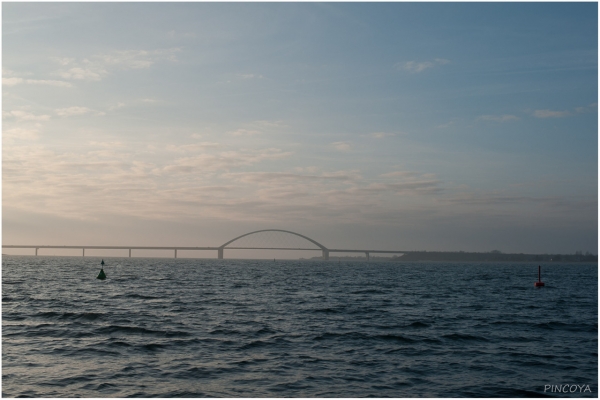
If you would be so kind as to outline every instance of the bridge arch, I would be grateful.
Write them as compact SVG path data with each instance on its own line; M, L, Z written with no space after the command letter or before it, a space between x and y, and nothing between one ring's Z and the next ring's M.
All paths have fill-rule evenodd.
M302 238L314 244L319 247L322 251L323 255L323 259L329 260L329 249L323 245L316 241L308 237L298 233L290 231L278 229L265 229L247 233L239 236L229 241L218 247L218 258L223 259L224 250L226 246L244 237L254 234L262 232L282 232L291 234Z

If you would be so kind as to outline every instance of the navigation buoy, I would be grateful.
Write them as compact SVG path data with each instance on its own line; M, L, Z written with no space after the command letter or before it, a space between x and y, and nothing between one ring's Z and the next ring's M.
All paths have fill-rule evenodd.
M534 283L535 288L536 287L540 287L545 286L544 282L541 281L541 266L538 266L538 281Z
M106 279L106 275L104 271L103 272L103 267L105 263L104 262L102 258L101 265L101 270L96 278L102 280Z

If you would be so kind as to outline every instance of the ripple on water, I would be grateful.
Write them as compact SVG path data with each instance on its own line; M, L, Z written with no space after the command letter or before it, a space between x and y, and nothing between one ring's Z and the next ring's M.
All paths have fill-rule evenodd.
M577 393L578 397L597 397L597 265L551 265L546 271L548 290L535 290L530 283L538 265L491 264L381 263L374 264L298 261L180 260L132 259L114 260L109 281L96 282L97 264L93 259L26 257L3 257L3 396L10 397L353 397L544 397L544 385L566 383L589 384L593 393ZM431 285L432 279L445 285Z

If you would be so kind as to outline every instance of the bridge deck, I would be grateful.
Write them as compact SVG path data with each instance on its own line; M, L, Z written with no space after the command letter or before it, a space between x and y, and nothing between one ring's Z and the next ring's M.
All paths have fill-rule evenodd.
M321 251L324 249L316 248L301 248L279 247L203 247L181 246L113 246L83 245L7 245L2 244L2 248L43 249L79 249L83 250L88 249L121 250L171 250L175 251L180 250L207 250L211 251L228 250L282 250L305 251ZM382 253L392 254L409 253L412 251L398 250L357 249L325 249L330 253Z

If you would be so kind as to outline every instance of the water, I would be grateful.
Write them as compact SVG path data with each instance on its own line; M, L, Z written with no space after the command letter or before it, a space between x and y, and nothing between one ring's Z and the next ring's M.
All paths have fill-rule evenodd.
M67 397L187 396L250 397L518 397L543 395L545 385L588 385L591 391L549 395L588 397L598 396L598 280L596 264L552 264L543 267L542 276L547 286L536 290L537 264L480 263L419 263L138 259L107 259L105 282L96 279L100 258L4 256L2 274L2 396Z

